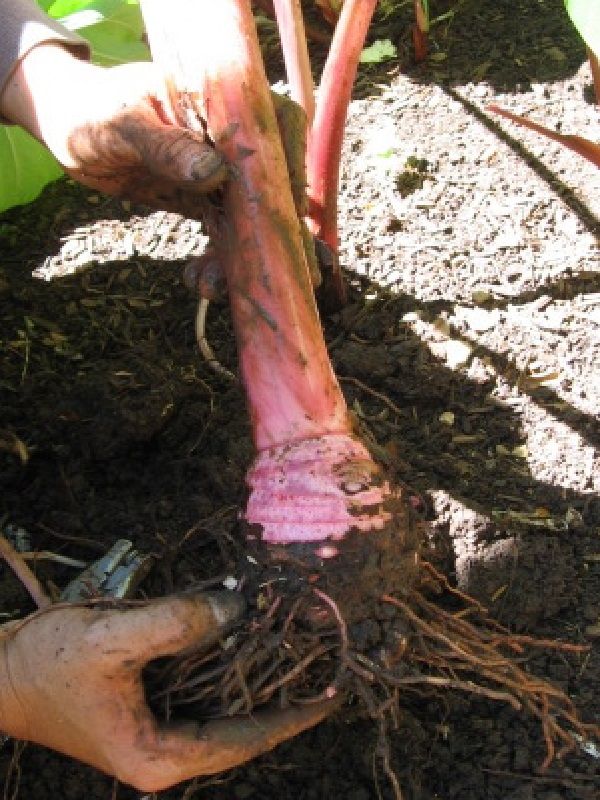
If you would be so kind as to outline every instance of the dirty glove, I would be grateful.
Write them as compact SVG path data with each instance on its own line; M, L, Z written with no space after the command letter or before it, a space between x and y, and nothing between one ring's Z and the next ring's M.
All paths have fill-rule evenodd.
M222 592L164 598L133 607L102 609L98 606L51 607L12 626L0 640L0 728L10 735L47 746L85 762L145 792L158 791L195 776L216 773L241 764L320 721L336 704L260 713L244 718L160 724L147 706L140 673L148 661L191 649L208 648L242 615L243 604L238 594Z
M193 215L195 198L218 187L229 175L223 159L205 139L203 134L182 129L171 119L163 81L152 63L134 63L111 68L98 67L82 60L55 41L36 46L23 58L0 94L0 115L14 123L19 124L46 145L69 174L83 184L106 193L121 196L156 207Z

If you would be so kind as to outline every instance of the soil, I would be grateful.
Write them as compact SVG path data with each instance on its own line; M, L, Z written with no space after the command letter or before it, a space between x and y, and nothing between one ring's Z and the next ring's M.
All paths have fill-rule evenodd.
M409 10L378 18L372 34L399 44L399 59L362 68L347 128L340 203L341 259L348 270L352 300L343 310L322 315L330 353L359 429L374 454L407 490L426 524L428 548L438 567L512 630L591 646L588 654L568 658L542 648L527 660L526 669L565 688L588 721L600 721L600 489L598 408L600 403L600 173L593 165L552 143L489 114L485 107L492 102L567 132L600 139L586 53L558 0L432 3L432 14L455 11L432 28L430 60L416 68L406 60ZM49 187L37 202L0 216L1 396L0 476L2 520L24 528L35 547L90 561L122 536L159 557L142 590L156 596L222 575L244 492L243 477L252 455L242 392L201 360L194 339L195 300L181 283L184 262L207 245L199 224L164 212L150 213L63 181ZM600 793L600 751L589 744L540 774L545 744L538 724L507 707L475 697L451 693L409 699L392 740L392 762L407 800L590 800ZM241 769L159 794L161 800L340 797L357 800L392 796L390 786L372 771L377 738L371 721L342 714ZM143 795L40 747L26 746L4 796L22 800L132 800ZM235 345L226 303L210 305L207 336L223 366L236 371ZM0 610L6 620L33 610L27 595L6 568L0 570ZM62 587L75 575L73 568L42 562L38 569L46 584ZM0 766L6 775L15 744L8 742L0 752Z

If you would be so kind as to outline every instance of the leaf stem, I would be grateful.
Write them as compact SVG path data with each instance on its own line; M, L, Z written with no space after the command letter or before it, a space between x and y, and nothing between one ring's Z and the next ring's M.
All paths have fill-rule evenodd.
M356 75L359 59L370 23L378 0L345 0L334 34L330 50L323 73L317 100L314 123L309 136L307 159L307 169L309 204L309 226L314 235L320 238L337 254L338 248L338 205L337 200L342 146L346 116ZM345 288L340 269L337 265L333 277L334 286L340 300L345 298Z
M291 98L303 108L306 114L309 128L314 118L315 109L314 88L309 55L300 0L274 0L274 6L288 79L291 89Z
M592 141L576 135L562 134L525 117L511 112L494 104L489 104L487 110L500 115L523 127L525 127L558 143L584 157L600 168L600 145Z

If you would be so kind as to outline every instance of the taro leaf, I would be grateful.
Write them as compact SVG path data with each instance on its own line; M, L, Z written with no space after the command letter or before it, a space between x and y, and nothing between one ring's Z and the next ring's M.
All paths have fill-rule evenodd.
M384 40L376 40L373 44L362 51L360 57L360 63L370 64L380 63L397 57L397 49L393 43L388 39Z
M29 202L39 195L44 186L60 177L62 173L60 166L49 151L21 128L17 126L0 126L0 174L2 178L0 185L0 212L17 205Z
M92 55L94 62L103 66L113 66L128 62L149 60L149 51L147 45L141 41L119 40L111 30L107 30L104 24L91 27L78 29L78 33L88 39L92 47Z
M600 55L600 12L598 0L565 0L565 7L575 27L591 51L597 55Z
M144 28L138 0L38 0L38 4L51 16L58 19L69 29L77 32L91 42L93 61L103 65L108 65L150 59L149 51L142 39ZM44 187L62 174L57 162L46 149L21 129L16 127L0 126L0 212L17 205L27 203L37 197Z
M90 42L92 49L92 59L97 63L107 66L134 61L149 60L150 54L148 47L142 40L144 29L142 16L137 0L55 0L48 12L51 16L59 19L69 30L76 31Z

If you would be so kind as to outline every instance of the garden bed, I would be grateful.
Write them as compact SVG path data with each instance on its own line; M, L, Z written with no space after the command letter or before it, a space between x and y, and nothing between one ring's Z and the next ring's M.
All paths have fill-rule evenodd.
M527 659L525 669L564 688L591 722L600 716L600 522L598 436L600 321L599 255L600 171L567 151L485 113L491 101L598 141L598 120L585 53L558 0L539 8L523 3L462 4L454 19L432 30L432 59L424 68L400 70L395 62L361 71L348 125L340 203L343 264L352 270L350 306L323 319L329 351L357 426L375 456L404 488L426 532L427 558L515 632L591 645L590 653L571 657L543 648ZM199 225L164 212L151 214L64 182L49 188L38 202L1 217L0 303L2 316L1 429L15 433L28 450L0 449L1 512L30 532L35 546L90 560L122 536L160 557L143 590L154 596L216 578L236 577L233 540L252 449L241 390L212 371L195 350L193 323L196 302L181 283L184 260L204 247ZM582 750L538 773L546 749L540 726L508 705L461 693L424 694L408 697L391 738L391 764L409 800L439 797L475 800L576 800L599 796L600 760ZM371 798L391 796L388 782L373 766L377 735L371 722L348 711L242 769L197 785L201 798ZM133 799L138 793L38 747L27 747L21 756L16 798ZM214 303L208 313L208 338L221 363L235 372L235 345L226 304ZM27 596L5 568L0 573L1 610L7 614L30 611ZM43 566L43 575L60 587L74 574L68 568ZM401 19L375 31L405 42ZM178 787L161 798L193 798L194 787ZM13 751L10 743L0 754L6 770Z

